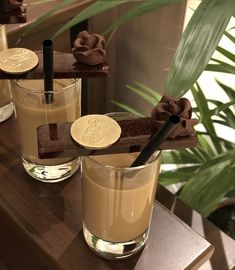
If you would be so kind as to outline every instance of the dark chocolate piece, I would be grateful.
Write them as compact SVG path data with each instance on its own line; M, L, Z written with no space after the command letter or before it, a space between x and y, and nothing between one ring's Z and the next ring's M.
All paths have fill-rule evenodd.
M120 139L112 146L106 149L98 150L90 150L82 147L73 140L70 134L70 128L72 123L56 123L57 127L52 129L47 125L40 126L37 130L39 158L71 157L92 155L96 155L131 152L137 152L143 149L144 146L148 143L150 138L159 128L154 119L150 118L137 118L137 119L117 121L121 127L122 131ZM160 149L164 150L169 149L191 148L196 146L197 142L197 137L194 131L192 134L184 137L178 137L174 139L168 139L161 145ZM54 135L50 132L57 132ZM57 141L53 139L57 137Z
M71 78L79 78L102 77L108 77L108 64L103 64L92 66L77 63L72 54L70 53L54 53L54 79ZM39 62L38 66L33 69L33 70L23 74L9 74L4 72L0 70L0 79L43 79L44 75L43 73L43 69L42 52L35 52L39 58Z
M79 63L83 63L85 64L92 65L102 64L105 62L106 52L106 42L103 36L102 36L98 34L90 34L86 31L81 31L83 32L78 33L77 37L74 43L74 48L72 49L72 53Z
M194 132L194 126L199 123L197 119L191 119L192 115L192 109L190 101L186 98L181 98L177 100L176 98L168 96L163 96L159 103L154 107L151 113L152 118L156 120L156 124L161 128L169 117L169 116L173 114L179 116L181 121L179 125L173 130L169 136L169 138L173 139L177 137L184 137L189 135Z
M1 0L0 3L0 24L11 24L22 23L26 23L27 20L26 16L26 12L27 10L25 6L22 6L22 0Z

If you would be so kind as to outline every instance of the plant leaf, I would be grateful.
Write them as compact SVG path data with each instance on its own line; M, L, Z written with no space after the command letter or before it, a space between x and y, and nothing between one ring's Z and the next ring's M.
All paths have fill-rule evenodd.
M229 0L213 0L215 1L207 0L203 0L195 12L186 28L175 55L168 74L166 86L166 94L177 97L181 96L189 90L199 77L207 65L221 38L230 19L231 13L229 9L233 6L233 2Z
M207 157L205 157L203 153L198 149L198 147L194 148L189 150L193 153L194 157L195 155L198 159L198 161L199 159L201 163L205 163L203 162L207 161Z
M216 50L219 52L224 56L230 60L234 62L235 62L235 55L227 50L219 46L217 46Z
M199 85L197 83L197 88L193 87L195 86L192 87L191 91L195 100L197 104L197 106L201 115L201 122L210 135L212 141L217 152L220 153L222 152L222 148L220 144L220 141L215 137L211 135L216 134L215 128L214 127L213 122L209 115L210 111L208 106L207 101Z
M157 93L157 92L143 84L139 83L141 82L134 81L135 84L140 87L141 90L145 91L145 92L150 94L150 96L151 94L153 98L155 98L157 104L161 99L162 97L163 96Z
M134 93L141 97L151 105L155 106L156 105L156 101L155 98L154 98L148 94L147 94L140 90L135 87L128 85L125 86Z
M226 63L222 63L224 64L208 64L205 69L207 71L220 72L232 74L235 74L235 70L234 66ZM217 62L220 60L216 60ZM212 60L215 61L215 59Z
M69 21L62 27L53 35L52 39L56 38L57 36L66 30L79 23L95 15L108 10L115 7L125 3L130 1L128 0L124 0L118 1L120 0L117 0L113 1L97 1L92 4L83 10L77 15L72 19Z
M202 134L198 134L198 133L197 131L199 146L200 144L201 149L204 149L204 152L207 154L208 158L214 157L216 154L216 153L213 148L212 148L208 142L208 141Z
M223 138L219 137L216 135L212 135L214 137L218 139L222 142L224 143L228 143L230 144L230 148L234 148L235 147L235 143L234 143ZM211 137L212 136L207 132L205 132L197 131L197 134L206 135ZM215 120L213 121L220 124L224 124L220 122L222 121Z
M136 17L152 11L161 7L179 2L183 1L181 0L150 0L146 1L147 0L143 1L136 7L135 7L125 14L123 15L108 27L103 33L105 36L113 30L120 26L120 25L129 21Z
M33 29L34 29L44 22L52 15L59 10L62 9L68 5L72 4L81 0L64 0L64 1L58 4L48 11L43 15L38 18L38 19L31 23L27 26L20 39L20 40L16 41L18 42L23 38L30 34Z
M40 0L36 1L26 4L30 6L39 5L51 2L55 2L55 0Z
M231 40L234 44L235 42L235 37L228 32L226 31L225 30L224 34L226 37L230 39L230 42Z
M137 116L141 117L145 117L145 115L137 111L131 107L125 104L112 100L111 101L111 102L120 108L125 110L126 111L127 111L136 115Z
M209 99L208 101L216 105L218 107L210 111L209 115L211 116L216 115L223 119L227 123L229 127L234 128L235 128L235 120L234 122L235 117L233 112L229 107L235 104L235 100L231 101L227 103L223 103L219 101L215 100L213 100ZM222 112L226 115L222 115L221 113Z
M183 164L200 164L201 162L201 158L199 161L197 157L195 157L188 149L184 149L182 150L178 150L164 151L163 154L163 158L162 163L165 164L178 164L176 165Z
M180 168L175 169L177 170L166 171L161 173L160 176L159 180L161 184L162 184L165 186L172 184L180 183L188 181L190 178L200 166L201 165L196 165L192 166L187 166Z
M212 110L211 109L208 116L210 117L214 115L219 115L219 114L221 111L226 113L226 109L227 111L229 107L235 104L235 100L231 101L226 103L224 103L220 105L216 108ZM232 113L231 109L230 112ZM234 114L233 117L234 119Z
M198 170L196 174L191 177L180 193L180 198L191 207L195 209L200 212L204 216L208 216L220 201L226 193L234 187L235 183L234 173L235 165L235 150L231 150L216 157L207 162Z
M235 90L234 90L228 86L224 84L218 80L215 81L218 83L218 84L224 91L229 98L231 100L235 100Z

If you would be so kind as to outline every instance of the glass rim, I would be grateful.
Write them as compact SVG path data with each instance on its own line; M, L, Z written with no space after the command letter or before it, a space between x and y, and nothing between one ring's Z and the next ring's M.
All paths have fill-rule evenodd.
M101 167L105 168L106 169L113 170L117 171L124 172L134 171L149 167L151 165L157 160L160 158L163 151L161 150L157 150L151 155L153 156L156 152L156 155L153 160L150 161L145 163L146 164L134 167L116 167L109 165L104 164L94 159L95 155L94 156L90 156L82 157L88 159L95 163ZM130 153L116 153L119 154L132 154Z
M56 95L63 92L67 89L72 87L78 83L79 82L81 82L81 78L70 78L66 79L66 78L64 79L54 79L55 81L58 80L71 80L74 82L69 85L64 87L59 90L53 91L49 91L45 92L44 89L32 89L34 90L24 87L23 87L17 82L24 80L44 80L42 79L23 79L11 80L11 82L19 87L19 89L30 92L30 94L42 94L44 95L45 93L52 94L56 94Z

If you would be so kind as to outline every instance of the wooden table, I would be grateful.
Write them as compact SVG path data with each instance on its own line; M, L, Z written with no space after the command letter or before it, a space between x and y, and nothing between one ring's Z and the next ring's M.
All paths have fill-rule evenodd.
M24 171L21 164L19 144L16 126L16 122L13 117L0 125L0 234L0 262L2 259L2 269L12 270L45 269L62 269L67 270L82 269L87 270L95 268L99 270L114 269L156 269L165 270L196 269L206 261L213 253L213 246L196 233L180 219L158 202L155 203L149 239L147 246L141 253L127 260L117 262L101 259L88 249L84 241L81 230L82 213L81 208L81 190L79 173L69 180L56 184L39 183L27 175ZM159 188L160 200L166 189ZM163 200L168 203L169 195Z

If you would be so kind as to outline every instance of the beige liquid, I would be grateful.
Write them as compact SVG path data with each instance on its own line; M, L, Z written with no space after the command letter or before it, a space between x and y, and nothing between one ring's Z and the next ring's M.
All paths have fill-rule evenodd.
M15 103L17 119L21 142L21 148L22 154L26 160L35 163L45 165L55 165L65 163L71 160L71 158L39 159L37 158L38 154L38 150L36 128L41 125L51 123L56 123L69 121L72 122L80 116L80 96L73 94L70 89L65 89L71 93L65 96L61 94L57 95L56 93L61 87L61 83L67 85L72 84L73 81L69 80L60 80L59 82L55 80L54 91L54 100L52 104L46 104L45 101L44 95L32 95L21 89L16 89L15 92ZM42 81L28 80L26 81L21 81L19 84L24 87L32 89L42 89ZM23 93L19 93L22 90Z
M12 98L11 99L10 83L8 80L0 80L0 107L2 107L10 103Z
M126 177L120 179L117 173L111 172L103 173L101 167L99 170L90 164L89 161L83 163L82 168L83 202L83 214L84 222L89 231L93 234L104 240L114 242L124 242L132 240L140 236L148 229L150 221L157 184L156 174L159 170L160 162L156 162L152 168L139 172L132 172ZM129 167L134 158L131 154L120 154L114 155L96 157L100 162L117 167Z
M0 80L0 107L2 107L6 105L11 102L11 98L10 83L8 80ZM7 49L7 44L5 28L3 25L0 25L0 52L5 49Z

